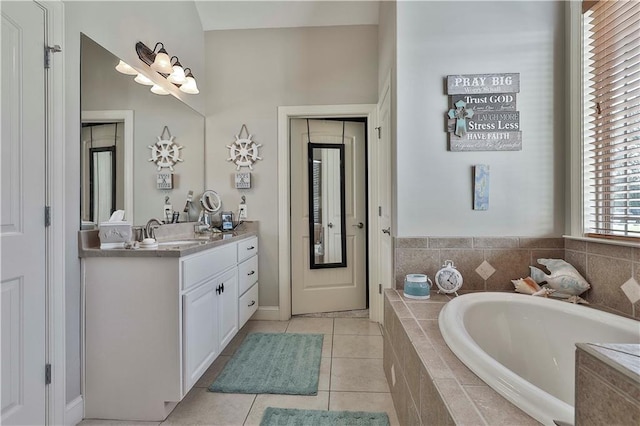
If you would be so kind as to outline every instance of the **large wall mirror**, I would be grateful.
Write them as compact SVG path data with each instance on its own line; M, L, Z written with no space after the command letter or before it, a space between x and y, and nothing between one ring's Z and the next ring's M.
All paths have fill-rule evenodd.
M308 158L309 224L310 258L310 269L347 267L346 241L344 146L344 144L308 143Z
M125 210L125 219L136 225L143 225L151 218L162 218L165 196L169 198L174 210L180 212L180 221L197 220L197 211L183 212L190 189L197 198L204 190L204 164L205 120L203 116L172 95L161 96L150 92L150 87L136 83L133 76L122 74L114 69L120 60L88 36L81 34L81 147L81 228L89 228L107 219L115 209ZM150 146L154 145L167 126L176 144L183 147L180 152L183 161L175 164L173 174L173 190L157 189L158 171L156 164L149 161L151 154ZM172 172L166 168L162 168L163 173Z

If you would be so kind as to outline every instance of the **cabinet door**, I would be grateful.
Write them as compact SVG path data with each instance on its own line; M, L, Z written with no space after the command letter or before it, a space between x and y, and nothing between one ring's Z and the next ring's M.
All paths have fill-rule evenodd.
M183 394L186 394L218 355L219 351L218 340L218 302L220 298L216 293L217 279L211 279L199 287L189 292L183 296L183 315L184 321L183 326L184 344L183 348L184 354L184 385Z
M220 351L222 351L235 335L238 330L238 278L237 269L233 269L219 277L217 286L221 290L217 296L218 300L217 306L218 308Z

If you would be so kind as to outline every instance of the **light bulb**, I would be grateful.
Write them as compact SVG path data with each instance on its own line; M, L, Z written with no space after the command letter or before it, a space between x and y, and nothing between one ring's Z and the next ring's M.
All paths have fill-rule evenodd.
M183 92L189 94L198 94L199 92L197 85L190 68L187 68L184 70L189 72L186 72L186 81L185 83L181 85L179 89Z
M139 73L129 65L123 61L121 59L118 64L115 68L118 71L123 74L130 75L135 75Z
M169 93L169 92L160 86L154 84L150 90L155 94L160 95L168 95Z
M153 81L152 81L147 77L144 75L140 73L138 73L134 80L136 82L143 85L154 85Z
M179 89L183 92L189 94L198 94L199 92L198 88L197 87L196 80L191 76L187 76L186 79L186 83L182 84Z
M186 81L185 73L183 69L179 64L180 63L176 63L173 67L173 72L167 78L169 82L176 84L181 84L179 85L185 84L187 80Z
M155 71L160 73L169 74L172 72L172 67L171 63L170 58L163 46L156 55L155 59L151 67Z

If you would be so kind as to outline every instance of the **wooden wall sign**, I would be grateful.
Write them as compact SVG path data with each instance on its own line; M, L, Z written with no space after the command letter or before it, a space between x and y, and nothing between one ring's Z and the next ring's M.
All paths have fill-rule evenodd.
M520 77L519 73L509 73L505 74L483 74L461 75L453 75L447 76L447 94L451 95L458 94L482 94L505 93L518 93L520 90Z
M450 101L450 108L447 113L446 130L449 135L449 150L454 151L507 151L522 150L522 134L520 130L520 118L519 113L516 109L516 94L520 89L520 73L507 73L505 74L488 74L454 75L447 76L447 91Z

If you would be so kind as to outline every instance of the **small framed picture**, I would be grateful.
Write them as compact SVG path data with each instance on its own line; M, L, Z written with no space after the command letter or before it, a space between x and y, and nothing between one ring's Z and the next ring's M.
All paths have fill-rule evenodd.
M222 230L232 230L233 228L233 213L231 212L222 212L221 214L222 226Z
M156 181L157 185L157 189L172 189L173 187L173 173L167 173L163 172L157 174L157 179Z
M236 189L247 189L251 188L251 173L249 172L237 172L235 175L235 183Z

